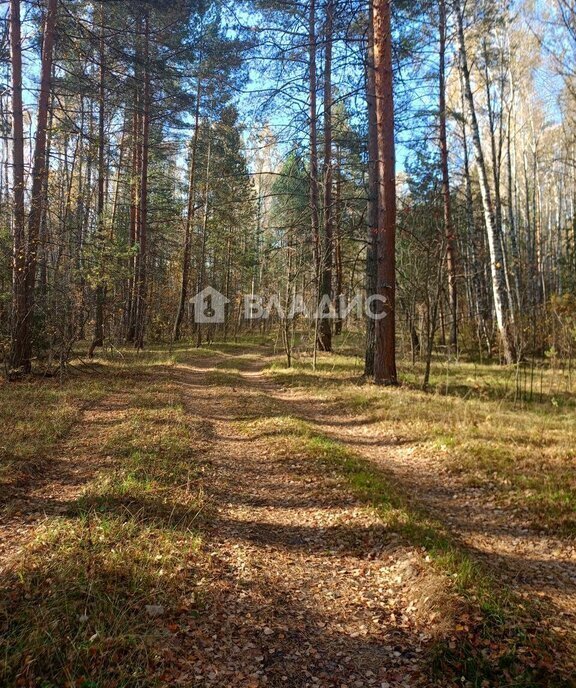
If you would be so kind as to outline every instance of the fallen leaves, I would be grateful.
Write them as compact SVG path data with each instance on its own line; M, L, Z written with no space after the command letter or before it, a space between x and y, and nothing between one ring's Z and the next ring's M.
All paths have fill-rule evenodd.
M202 479L209 517L202 521L203 551L190 557L178 556L189 549L189 533L167 509L167 528L173 529L174 549L155 553L145 565L154 571L155 586L120 609L125 616L139 611L151 633L150 646L146 645L147 681L161 685L210 688L265 688L285 685L290 688L427 688L459 685L469 658L479 657L495 667L514 651L514 660L537 671L551 671L556 659L512 646L518 636L485 637L486 615L478 613L478 600L463 604L456 592L458 581L439 575L428 552L407 542L346 488L337 471L314 464L303 450L295 453L288 439L274 434L274 423L302 431L294 401L256 384L236 386L234 399L216 384L208 384L203 372L175 368L174 376L181 389L187 419L196 426L210 425L210 434L201 441L206 462ZM73 619L86 633L94 659L102 666L122 665L131 649L116 646L103 634L93 633L98 621L91 613L83 616L81 607ZM433 679L430 672L431 650L442 640L453 656L443 675ZM447 509L457 509L470 500L487 500L481 491L467 493L463 503L452 484ZM259 416L261 422L251 425L254 436L238 431L239 411ZM155 429L141 445L147 452L163 435L164 429ZM510 548L524 547L529 533L510 541ZM413 471L414 451L409 446L405 454L408 469ZM163 495L165 507L176 501L170 488ZM564 625L555 618L549 627L561 634ZM158 591L169 584L174 596L165 598ZM354 426L334 429L353 438ZM119 688L109 676L98 686ZM559 558L565 547L554 546L550 557ZM112 594L118 582L110 579L104 592ZM70 686L89 688L85 677ZM362 429L361 437L372 440L372 430ZM168 466L163 474L154 478L168 479Z

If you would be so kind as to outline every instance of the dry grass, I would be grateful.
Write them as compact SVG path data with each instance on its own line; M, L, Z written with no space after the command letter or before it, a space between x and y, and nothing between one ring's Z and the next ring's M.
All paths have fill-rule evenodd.
M0 583L1 685L50 686L156 686L165 658L158 648L169 646L172 619L182 610L192 614L202 598L196 571L200 560L198 526L204 508L201 476L202 431L189 421L166 369L166 380L152 384L140 364L127 373L128 365L109 363L96 374L70 379L61 387L48 390L37 384L35 399L43 399L44 408L22 413L26 422L15 426L14 435L24 447L30 435L48 462L58 440L78 415L61 408L63 399L95 401L111 390L128 389L126 408L101 433L101 444L92 450L113 460L110 469L96 477L63 515L47 518ZM32 383L22 396L22 385L10 394L21 400L32 392ZM60 423L58 432L45 430Z
M0 487L4 490L39 472L51 449L58 440L64 437L81 415L82 408L101 399L107 390L104 381L98 378L91 379L84 384L77 385L66 383L62 385L55 381L29 381L0 385L0 424L3 429L3 435L0 441Z
M229 344L191 351L185 346L138 355L130 351L103 357L90 372L75 373L63 381L22 382L0 388L0 412L8 430L3 436L3 479L6 485L28 479L47 462L87 405L96 404L112 392L125 395L127 407L103 433L97 452L111 459L110 469L97 476L64 514L48 518L0 584L1 685L98 687L162 685L163 668L170 665L169 646L174 623L183 609L188 616L200 610L202 598L200 532L206 519L202 476L204 452L209 443L202 426L192 421L169 371L172 363L199 363L218 352L220 359L215 369L208 365L207 382L234 389L248 383L241 373L269 353L259 345ZM415 375L399 390L381 389L362 383L360 358L352 356L321 357L317 372L305 360L289 371L274 362L269 372L282 388L302 388L311 398L329 400L335 412L362 417L384 440L407 442L423 455L440 462L459 480L488 487L499 502L527 514L561 536L574 530L575 491L574 476L575 403L551 372L541 376L543 393L529 402L515 392L514 371L469 363L437 368L430 393L418 389ZM275 454L307 458L315 470L335 476L387 525L422 553L414 563L414 593L420 613L440 629L436 665L439 675L465 675L469 685L560 686L571 684L549 668L551 636L544 638L538 631L538 610L522 604L455 540L445 527L406 497L399 486L367 460L299 417L295 410L264 393L247 395L237 421L247 435L267 436Z
M345 413L357 413L372 424L375 433L391 442L406 441L422 455L439 461L442 465L465 479L470 486L489 486L496 499L521 511L534 522L560 534L576 535L576 386L557 370L543 370L537 375L543 391L530 401L520 401L515 388L516 370L497 366L460 363L437 365L429 393L421 390L414 383L421 377L412 368L404 373L405 383L400 390L379 388L362 383L360 362L357 357L340 355L322 358L316 372L307 361L290 370L275 364L269 372L282 386L312 389L319 398L329 399Z

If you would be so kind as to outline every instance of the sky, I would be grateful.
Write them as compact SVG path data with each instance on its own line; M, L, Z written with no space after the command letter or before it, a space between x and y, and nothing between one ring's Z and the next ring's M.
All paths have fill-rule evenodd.
M298 140L304 148L307 144L306 64L299 65L299 79L293 80L295 73L286 71L276 73L277 62L265 62L265 47L251 55L246 65L249 77L247 84L237 95L237 105L245 125L244 138L247 157L251 157L253 142L252 134L265 124L277 134L280 153L285 155ZM424 45L420 62L397 64L397 165L399 172L404 172L412 155L411 144L422 136L422 119L417 116L423 111L433 112L436 107L437 92L434 74L437 68L435 27L415 25L414 19L407 19L407 28L429 34L429 45ZM335 45L334 70L334 82L341 85L339 97L347 91L350 95L346 100L352 113L352 124L360 129L364 127L363 65L361 52L339 42ZM24 16L23 32L24 40L24 104L30 111L34 110L37 98L38 66L37 54L33 47L36 28L29 20L29 4L23 2L23 8L28 8ZM534 78L538 93L552 123L560 120L558 97L562 87L562 78L552 71L549 61L534 71ZM515 0L513 8L522 23L546 44L545 37L551 31L546 23L550 5L542 0ZM224 7L223 15L226 31L235 36L240 28L271 26L270 18L263 19L257 12L247 10L245 5L232 4ZM270 96L283 81L289 84L282 95ZM303 51L306 50L306 27L303 23L298 29L302 34ZM0 6L0 17L6 20L8 5L3 1ZM249 35L270 39L270 34L249 31ZM284 37L279 33L275 38L281 44ZM320 50L319 68L323 60ZM186 119L192 125L191 116ZM533 4L533 10L526 9ZM319 105L322 99L319 92Z

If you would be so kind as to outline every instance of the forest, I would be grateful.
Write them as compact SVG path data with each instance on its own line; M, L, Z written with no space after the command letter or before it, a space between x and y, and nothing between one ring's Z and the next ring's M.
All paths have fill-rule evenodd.
M38 688L274 688L576 688L576 2L567 0L4 0L0 10L0 686Z

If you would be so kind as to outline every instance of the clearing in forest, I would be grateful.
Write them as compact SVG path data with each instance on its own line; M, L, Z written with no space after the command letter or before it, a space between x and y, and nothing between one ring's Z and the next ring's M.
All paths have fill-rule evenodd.
M572 401L555 396L555 402L518 406L498 392L505 379L494 369L478 369L466 395L460 385L471 373L464 364L431 395L409 388L384 390L361 384L354 357L323 358L316 372L305 362L287 371L266 347L215 345L212 349L161 351L106 359L64 381L24 382L0 388L2 414L15 420L3 441L1 586L2 686L243 686L567 686L574 685L575 576L573 454L574 426Z

